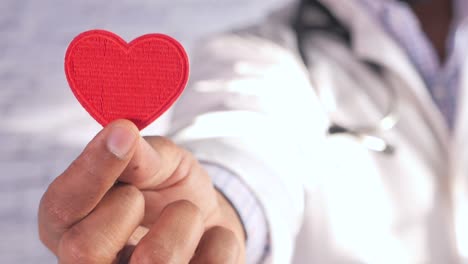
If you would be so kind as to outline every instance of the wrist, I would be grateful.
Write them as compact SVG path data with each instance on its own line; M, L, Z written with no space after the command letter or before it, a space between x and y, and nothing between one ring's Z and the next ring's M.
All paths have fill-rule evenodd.
M246 258L248 263L259 263L264 257L267 252L269 244L269 237L268 224L265 217L263 209L253 191L233 172L225 168L218 165L205 162L202 164L211 177L215 189L219 191L219 207L223 206L222 212L224 219L229 218L223 222L229 223L229 229L235 231L245 249ZM221 224L221 221L216 222Z

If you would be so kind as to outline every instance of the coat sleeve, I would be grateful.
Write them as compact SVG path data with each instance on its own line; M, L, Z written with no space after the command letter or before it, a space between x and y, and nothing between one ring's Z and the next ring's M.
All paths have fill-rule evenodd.
M249 29L241 32L222 34L201 41L191 53L192 67L190 84L174 108L172 129L170 135L175 142L193 152L200 161L220 166L234 173L254 194L260 203L268 223L271 244L266 263L289 263L294 250L295 238L301 226L304 208L304 186L307 178L313 176L314 160L319 154L327 125L327 121L319 106L319 102L310 84L306 68L291 47L295 45L294 35L287 27L268 23L268 29ZM275 31L274 36L267 37L269 30Z

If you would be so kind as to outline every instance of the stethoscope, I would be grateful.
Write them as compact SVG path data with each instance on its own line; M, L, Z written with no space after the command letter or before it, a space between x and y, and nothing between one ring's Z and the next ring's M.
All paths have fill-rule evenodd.
M397 112L398 97L397 92L393 85L388 85L388 89L389 103L384 112L381 118L377 121L375 125L359 126L353 126L341 124L338 122L331 120L330 125L327 131L328 136L330 136L346 134L353 137L368 149L376 152L390 155L395 152L395 147L385 139L379 136L382 132L388 131L395 127L399 120L399 115ZM299 52L306 66L308 61L304 47L304 38L307 33L311 31L321 31L336 35L351 46L351 37L350 33L342 23L322 4L316 0L301 0L295 21L293 23L293 27L296 31ZM317 10L325 19L318 24L316 20L312 23L307 23L306 11L311 8ZM369 66L379 72L379 66L370 63ZM319 99L322 100L319 95Z

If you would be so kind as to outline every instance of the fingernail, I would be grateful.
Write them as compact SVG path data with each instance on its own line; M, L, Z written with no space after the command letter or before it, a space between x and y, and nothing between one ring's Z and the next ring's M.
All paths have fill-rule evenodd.
M109 136L107 140L107 144L108 150L121 159L125 158L132 148L136 139L136 134L129 129L121 126L115 126L111 131Z

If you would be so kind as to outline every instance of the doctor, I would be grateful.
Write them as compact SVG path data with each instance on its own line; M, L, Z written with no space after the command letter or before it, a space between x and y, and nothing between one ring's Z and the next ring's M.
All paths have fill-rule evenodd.
M467 30L468 5L465 1L435 0L421 1L377 0L304 0L274 12L259 24L237 31L219 35L202 42L193 54L192 83L173 111L171 141L160 137L140 138L134 126L126 121L118 121L104 128L71 166L52 183L42 199L39 211L39 228L42 241L64 263L192 263L468 263L468 143L465 136L468 132L468 96L463 88L468 87Z

